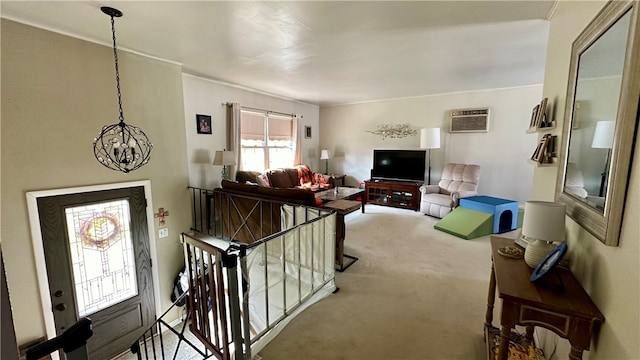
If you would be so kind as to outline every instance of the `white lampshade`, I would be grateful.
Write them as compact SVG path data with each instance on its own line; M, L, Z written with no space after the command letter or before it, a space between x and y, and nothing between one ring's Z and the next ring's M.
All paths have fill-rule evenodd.
M525 205L522 232L523 237L527 238L531 242L526 248L524 259L529 267L534 268L538 265L555 246L552 242L563 242L565 239L565 205L560 203L540 201L527 201Z
M611 149L613 144L615 125L615 121L597 121L595 129L591 147L594 148L600 148Z
M440 148L440 128L425 128L421 129L420 136L420 149L435 149Z
M221 151L216 151L212 165L236 165L236 161L234 152L232 151L228 151L225 150Z
M321 155L320 159L323 160L328 160L330 158L329 155L329 151L327 149L323 149L322 151L321 149Z
M535 201L527 201L525 205L522 232L523 235L531 239L540 240L550 242L563 242L565 239L565 205L557 202Z

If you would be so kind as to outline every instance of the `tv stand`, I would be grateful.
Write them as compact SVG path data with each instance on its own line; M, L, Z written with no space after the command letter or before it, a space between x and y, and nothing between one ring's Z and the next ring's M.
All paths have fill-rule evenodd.
M381 180L372 180L365 181L365 202L368 203L387 206L410 209L418 212L420 203L419 188L421 183L409 181Z

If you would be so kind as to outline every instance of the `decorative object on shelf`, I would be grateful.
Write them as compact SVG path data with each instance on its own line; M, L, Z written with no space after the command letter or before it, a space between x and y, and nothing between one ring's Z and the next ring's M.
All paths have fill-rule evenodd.
M556 136L549 134L544 134L540 140L534 152L530 159L541 164L549 164L553 162L553 159L556 155Z
M420 149L427 149L428 153L428 185L430 185L431 169L431 149L436 149L440 148L440 128L425 128L421 129L420 138Z
M210 115L206 115L198 114L196 115L196 119L197 133L200 134L212 134L212 120Z
M228 151L225 150L221 151L216 151L212 165L222 166L222 170L221 174L223 179L228 179L229 175L227 171L226 166L232 165L236 165L236 160L234 151Z
M105 125L97 137L93 139L94 155L99 162L107 168L125 173L135 170L148 163L153 145L147 136L139 127L126 124L123 115L116 43L115 26L114 17L121 17L123 13L116 9L108 7L101 7L102 12L110 16L111 20L113 46L119 113L119 122L111 125Z
M320 158L321 160L325 160L325 175L328 175L328 159L330 158L329 153L330 152L326 149L322 149L324 150L321 150L321 154Z
M548 101L548 98L543 98L542 101L533 108L532 115L530 122L529 129L531 130L547 128L552 127L552 121L547 120L546 114L546 110Z
M498 253L503 256L511 258L523 258L524 252L522 249L514 246L505 246L498 249Z
M540 105L538 104L533 108L532 112L531 121L530 119L529 129L535 129L537 120L538 112Z
M597 149L607 149L606 159L604 169L601 175L601 182L599 192L599 197L604 197L606 193L609 166L610 162L611 149L613 146L613 142L615 126L615 121L597 121L595 128L591 147Z
M565 238L565 208L564 204L555 202L539 201L527 201L525 204L523 224L521 234L515 243L519 244L526 243L526 250L524 254L525 261L529 267L535 268L549 252L555 248L554 242L563 242Z
M373 134L381 136L383 141L387 138L403 138L409 136L413 136L417 134L417 130L410 128L408 124L396 124L398 125L380 124L377 130L373 131L365 131Z
M477 109L463 109L451 111L450 133L486 132L489 132L489 108L479 108Z
M312 127L310 126L305 126L305 138L307 139L311 139L312 137Z
M548 254L545 257L538 265L534 270L531 275L530 280L533 282L540 280L543 276L551 272L555 267L562 259L566 253L568 248L566 243L562 243L555 248Z

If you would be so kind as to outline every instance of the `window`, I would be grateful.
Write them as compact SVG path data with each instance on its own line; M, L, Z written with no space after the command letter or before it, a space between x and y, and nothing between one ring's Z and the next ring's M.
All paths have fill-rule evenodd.
M241 115L241 138L242 164L241 169L246 170L263 171L270 168L291 167L294 161L295 133L293 117L289 116L277 115L270 113L242 110Z

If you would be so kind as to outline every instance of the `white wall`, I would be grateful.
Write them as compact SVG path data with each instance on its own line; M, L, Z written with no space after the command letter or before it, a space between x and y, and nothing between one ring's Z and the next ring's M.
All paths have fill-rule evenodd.
M640 230L640 161L633 161L630 172L629 184L618 247L613 247L604 245L574 221L567 217L567 230L568 256L571 263L571 269L605 317L605 321L585 358L592 359L638 359L640 355L640 343L637 338L640 331L640 241L638 237ZM563 114L565 108L570 55L572 43L579 34L603 7L606 1L560 1L551 21L543 95L556 100L555 115L560 127L564 125ZM553 201L557 170L553 168L539 168L535 171L533 192L541 199ZM544 339L543 346L548 354L556 348L556 359L566 359L569 347L568 342L553 335ZM634 155L635 160L640 159L640 135L636 135Z
M368 179L372 165L372 149L419 149L419 135L398 139L385 139L365 131L375 131L380 124L407 124L416 129L440 126L442 134L441 148L432 150L432 183L437 183L444 165L449 162L474 163L483 167L479 188L481 194L516 200L523 202L529 199L534 168L528 161L537 143L537 135L524 133L529 123L533 107L541 101L542 85L510 89L501 89L390 100L320 108L321 147L331 150L332 158L329 162L329 172L347 174L347 184L356 185L361 181ZM477 107L490 107L490 126L488 133L449 133L450 110Z
M319 159L320 153L318 149L319 135L318 129L319 107L315 105L303 103L268 95L183 73L183 88L189 176L189 182L191 186L211 189L220 185L221 175L221 167L211 165L215 151L223 150L226 146L226 107L221 104L229 102L237 102L244 106L290 114L293 113L302 115L299 124L299 135L302 140L302 162L309 165L313 169L319 170ZM196 134L196 114L212 115L212 135ZM312 139L304 139L304 126L312 126Z

